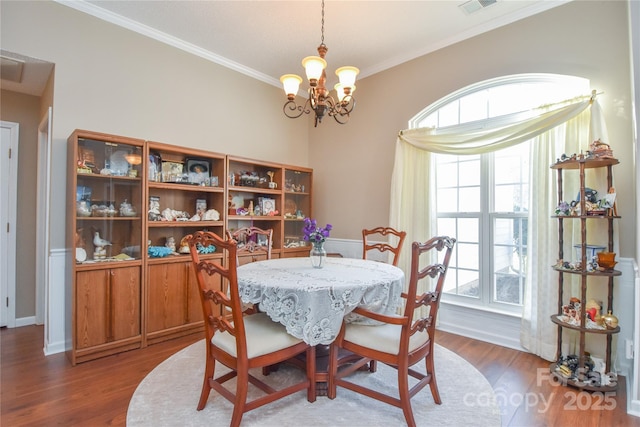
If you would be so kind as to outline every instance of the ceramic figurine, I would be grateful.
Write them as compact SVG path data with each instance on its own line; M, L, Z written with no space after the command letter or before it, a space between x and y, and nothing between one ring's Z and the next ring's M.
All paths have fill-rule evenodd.
M95 247L99 248L103 248L105 246L110 246L111 244L112 243L100 237L99 232L96 231L94 234L93 244L94 242Z
M165 246L170 249L174 253L176 253L176 249L175 238L172 236L168 237L167 236Z

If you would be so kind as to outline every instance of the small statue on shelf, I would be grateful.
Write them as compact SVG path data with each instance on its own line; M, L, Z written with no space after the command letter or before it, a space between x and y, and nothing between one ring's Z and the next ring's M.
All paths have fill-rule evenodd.
M613 159L613 153L609 145L605 143L599 139L594 141L590 144L590 149L588 153L589 157L601 159Z
M162 218L160 211L160 204L159 197L151 196L149 199L149 206L148 217L149 221L160 221Z
M94 259L102 259L106 258L106 251L105 246L110 246L112 243L100 237L98 230L94 234L93 245L94 243Z
M165 246L170 249L173 254L176 254L176 247L175 238L172 236L170 236L166 238Z

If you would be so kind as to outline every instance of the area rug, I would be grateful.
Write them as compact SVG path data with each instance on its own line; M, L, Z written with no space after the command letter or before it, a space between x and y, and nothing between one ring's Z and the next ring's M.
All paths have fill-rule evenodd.
M201 411L196 410L202 383L205 349L203 340L183 349L160 364L139 384L130 402L127 415L127 427L144 426L228 426L231 418L232 404L212 390L205 408ZM428 386L413 397L412 404L417 426L501 426L501 416L492 388L484 376L465 360L451 351L436 345L435 360L437 378L442 404L435 405ZM335 400L320 395L314 403L308 403L305 390L244 414L241 426L251 427L292 426L351 426L355 427L400 426L406 425L402 410L339 387ZM352 377L355 381L384 390L393 390L396 382L395 370L379 363L377 373L358 372ZM305 374L293 366L284 365L264 379L277 386L297 380ZM250 386L249 395L254 396L262 392ZM217 366L217 374L228 371L226 367ZM253 373L259 377L262 373L258 370Z

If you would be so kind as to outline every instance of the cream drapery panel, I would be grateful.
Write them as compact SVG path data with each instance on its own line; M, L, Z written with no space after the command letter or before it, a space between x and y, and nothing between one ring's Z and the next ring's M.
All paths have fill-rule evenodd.
M539 114L515 123L466 131L466 126L448 128L444 131L431 128L408 129L400 132L396 144L395 160L391 183L390 226L407 232L409 242L426 240L435 234L436 207L431 153L466 155L485 153L503 149L532 139L532 182L529 222L529 254L536 253L537 257L529 256L527 289L530 293L525 296L525 308L523 312L523 330L521 338L525 347L534 353L551 360L555 354L555 334L548 316L556 311L557 295L557 279L549 280L552 265L557 253L557 227L549 218L557 203L554 177L549 167L563 153L580 153L579 147L586 151L589 143L589 116L591 111L591 123L603 123L599 108L588 108L597 104L594 96L585 96L550 107L538 109ZM398 266L406 272L410 270L411 250L403 250ZM538 243L543 247L533 247ZM533 229L537 235L531 235Z

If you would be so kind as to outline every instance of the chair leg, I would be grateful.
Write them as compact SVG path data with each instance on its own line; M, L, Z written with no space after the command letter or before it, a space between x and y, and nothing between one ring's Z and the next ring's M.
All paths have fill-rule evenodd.
M398 366L397 372L398 376L398 386L399 396L401 403L406 422L408 427L416 427L416 425L412 410L411 403L411 396L409 392L408 366Z
M215 360L207 354L206 359L206 363L204 375L203 384L200 397L197 408L198 411L202 410L205 407L210 394L211 388L210 381L213 381L213 378L215 370Z
M331 399L335 399L337 393L337 389L335 381L335 377L337 374L338 352L339 349L338 346L332 343L329 348L329 353L328 376L328 384L327 397Z
M249 376L247 369L237 369L236 386L236 393L233 412L230 427L239 427L245 410L249 384L248 380Z
M315 346L310 346L306 352L306 366L307 378L309 382L308 394L307 399L310 402L316 402L316 350Z
M429 383L430 388L435 404L441 404L441 400L438 389L437 384L435 371L434 366L434 361L433 348L430 353L426 357L426 367L427 373L431 375L431 379Z

